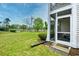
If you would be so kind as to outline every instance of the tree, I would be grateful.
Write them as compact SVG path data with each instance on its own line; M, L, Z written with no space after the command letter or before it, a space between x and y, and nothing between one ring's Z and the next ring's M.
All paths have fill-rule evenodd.
M1 24L2 22L0 20L0 30L1 28Z
M11 20L9 18L5 18L4 20L4 24L6 29L4 30L8 31L10 26L9 23Z
M1 20L0 23L2 23Z
M20 26L17 24L12 24L11 26L10 24L10 29L16 29Z
M0 25L1 27L1 23L2 23L0 20Z
M45 28L47 31L47 25L48 27L46 20L45 22Z
M24 32L27 28L27 25L23 25L25 24L21 25L20 24L20 29L23 29Z
M33 24L34 29L38 31L43 29L43 22L41 18L36 18L34 21L34 26Z

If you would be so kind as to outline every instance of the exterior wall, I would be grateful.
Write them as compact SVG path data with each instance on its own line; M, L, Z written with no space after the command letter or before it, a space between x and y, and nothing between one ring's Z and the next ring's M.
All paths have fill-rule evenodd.
M79 49L79 4L77 4L77 35L76 33L77 37L77 46Z
M71 34L71 47L78 48L79 48L79 4L72 4L72 17L71 21L72 19L71 24L72 22L71 26L72 24L71 29L72 33Z

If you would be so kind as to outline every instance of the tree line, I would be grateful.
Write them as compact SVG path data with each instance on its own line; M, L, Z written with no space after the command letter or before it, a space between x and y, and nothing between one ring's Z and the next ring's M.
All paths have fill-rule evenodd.
M40 31L44 31L47 30L47 24L46 20L43 24L43 19L38 17L37 18L36 17L32 23L34 24L30 26L32 27L30 27L25 24L10 24L11 20L10 18L5 18L3 22L0 21L0 31L8 31L12 30L21 31L38 31L36 32Z

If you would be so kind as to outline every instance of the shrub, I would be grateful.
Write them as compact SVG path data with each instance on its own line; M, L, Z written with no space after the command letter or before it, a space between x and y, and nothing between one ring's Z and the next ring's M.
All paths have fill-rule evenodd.
M11 29L10 32L16 32L16 30L15 29Z
M0 27L0 31L7 31L5 29L7 28L3 27Z
M41 41L45 41L47 36L47 34L43 33L39 34L38 33L38 37L39 37Z

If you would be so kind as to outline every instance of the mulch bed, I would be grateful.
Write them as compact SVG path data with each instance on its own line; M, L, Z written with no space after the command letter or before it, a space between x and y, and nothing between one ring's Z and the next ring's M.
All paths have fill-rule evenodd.
M72 56L79 56L79 48L71 48L69 52L69 55Z

